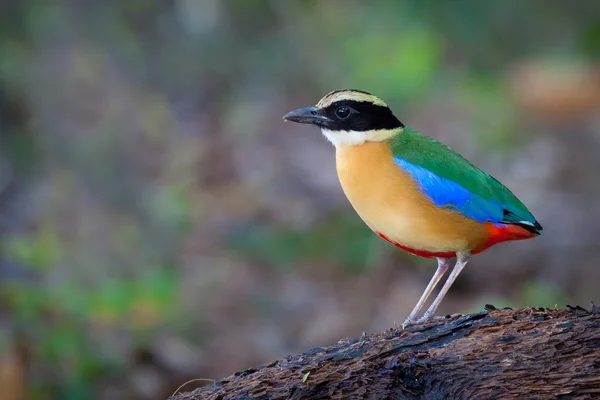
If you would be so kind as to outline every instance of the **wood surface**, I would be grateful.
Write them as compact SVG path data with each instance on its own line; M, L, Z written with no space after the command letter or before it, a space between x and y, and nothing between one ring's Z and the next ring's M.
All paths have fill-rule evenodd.
M245 370L189 393L180 393L172 396L170 400L328 399L600 399L600 313L595 305L591 311L578 307L557 310L544 308L510 309L497 310L492 306L486 306L486 311L469 315L448 317L404 329L398 328L352 340L343 339L329 347L315 348L295 356L288 356L262 366Z

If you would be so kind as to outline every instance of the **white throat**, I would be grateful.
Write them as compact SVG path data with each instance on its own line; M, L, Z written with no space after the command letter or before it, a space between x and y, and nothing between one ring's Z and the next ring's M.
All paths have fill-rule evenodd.
M345 131L333 131L325 128L321 128L322 134L336 147L360 145L368 141L382 141L388 139L398 133L398 129L382 130L358 131L349 130Z

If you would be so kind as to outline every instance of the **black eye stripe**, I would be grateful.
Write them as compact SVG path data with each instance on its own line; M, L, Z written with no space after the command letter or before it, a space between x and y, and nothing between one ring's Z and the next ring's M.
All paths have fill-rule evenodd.
M388 107L378 105L368 102L362 102L351 100L339 100L322 109L317 110L319 114L329 117L331 123L326 127L332 130L350 130L361 131L387 129L392 129L404 126L393 114ZM347 107L354 111L349 114L346 118L340 118L337 114L337 110L343 107Z
M340 119L342 119L342 120L347 118L351 115L354 110L351 108L347 106L340 106L342 107L338 107L335 111L336 116Z

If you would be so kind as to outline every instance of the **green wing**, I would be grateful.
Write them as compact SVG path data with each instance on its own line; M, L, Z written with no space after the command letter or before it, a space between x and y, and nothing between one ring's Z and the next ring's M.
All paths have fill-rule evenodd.
M495 223L509 223L521 225L525 228L536 232L542 228L522 202L508 189L493 177L478 168L448 146L409 128L404 128L404 132L395 136L391 140L392 150L396 164L412 175L418 182L423 192L429 196L437 206L450 208L479 221L491 221Z

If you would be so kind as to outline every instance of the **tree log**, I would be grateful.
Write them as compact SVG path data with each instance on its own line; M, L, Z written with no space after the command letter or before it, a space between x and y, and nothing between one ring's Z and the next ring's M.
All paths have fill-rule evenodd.
M299 399L576 399L600 398L600 314L594 305L591 312L579 307L558 310L539 308L497 310L492 306L486 306L486 311L466 316L452 316L403 329L398 328L352 340L345 339L327 348L317 348L258 367L243 371L191 392L174 395L170 400Z

